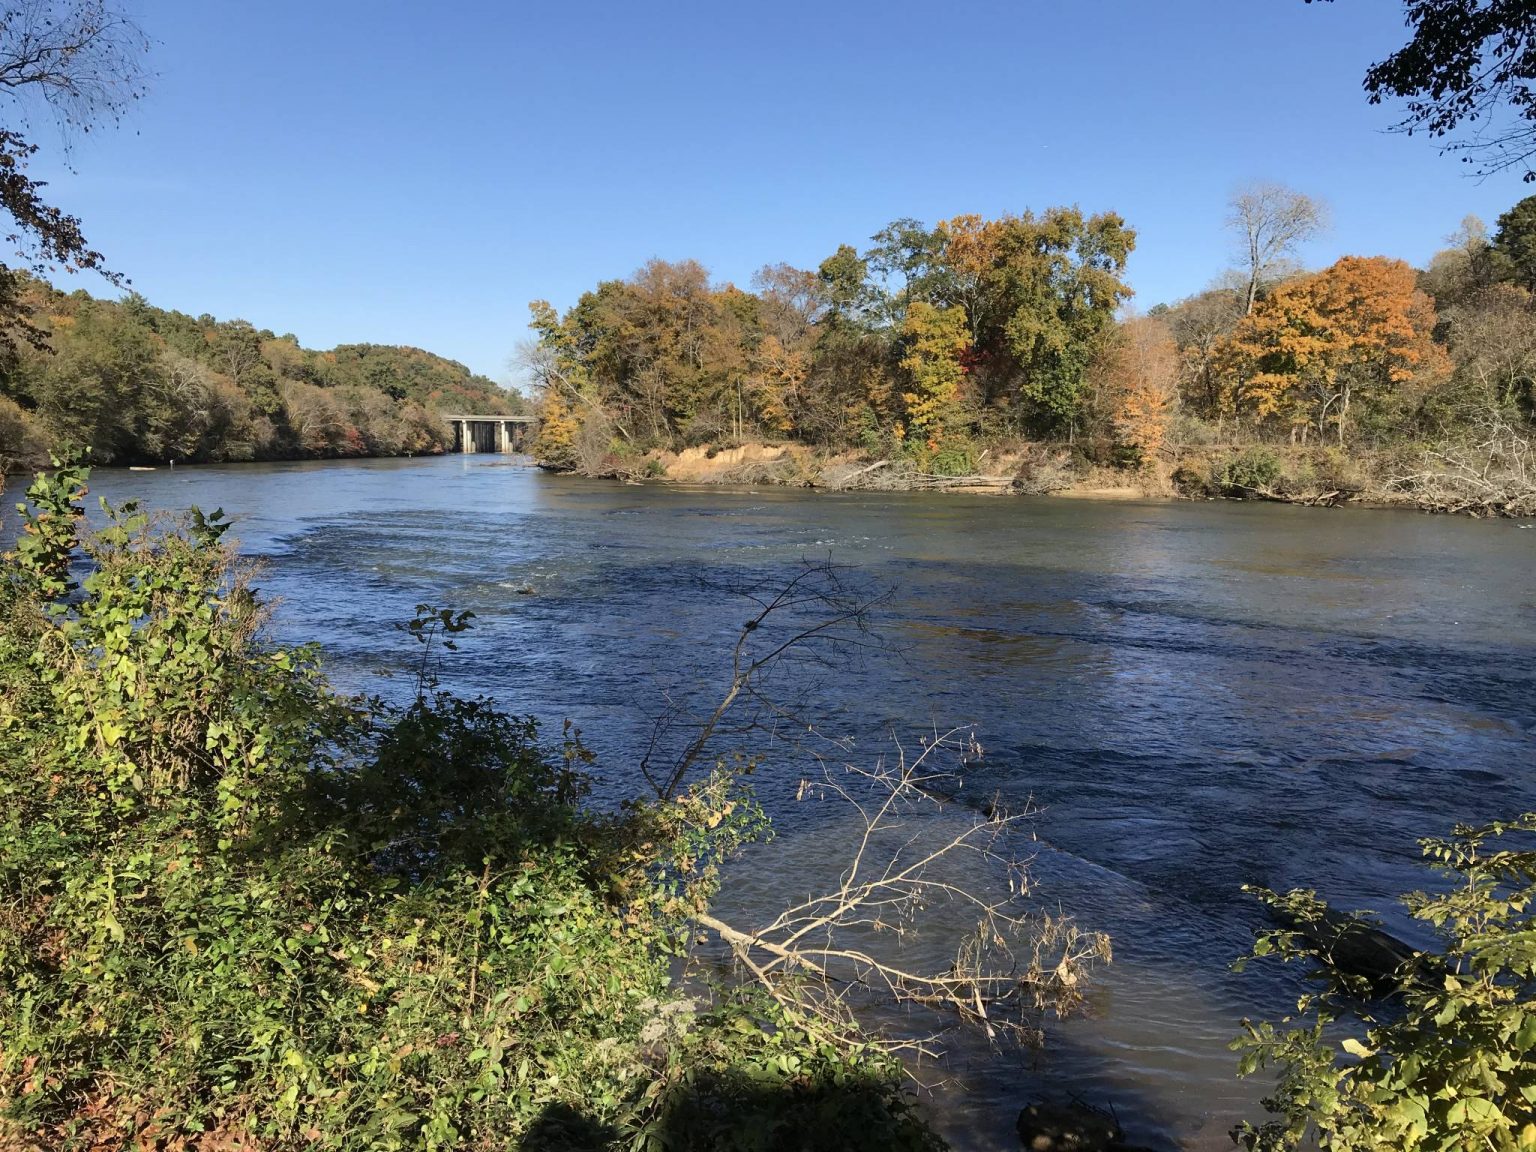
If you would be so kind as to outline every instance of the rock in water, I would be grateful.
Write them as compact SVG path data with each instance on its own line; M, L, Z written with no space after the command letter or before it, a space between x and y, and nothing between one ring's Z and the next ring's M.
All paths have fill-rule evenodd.
M1285 909L1273 909L1275 918L1301 935L1322 952L1337 969L1366 980L1378 995L1395 991L1402 973L1418 954L1410 946L1368 921L1329 909L1312 919L1288 913Z
M1123 1133L1117 1120L1111 1115L1082 1103L1060 1104L1035 1103L1022 1108L1017 1121L1017 1130L1022 1146L1030 1152L1115 1152L1123 1147Z

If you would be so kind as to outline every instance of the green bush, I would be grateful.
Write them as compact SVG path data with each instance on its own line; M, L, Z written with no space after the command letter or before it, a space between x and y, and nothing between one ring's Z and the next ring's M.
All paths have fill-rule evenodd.
M1170 482L1179 494L1190 498L1206 497L1216 494L1217 490L1213 488L1211 480L1200 470L1183 464L1174 469L1170 477Z
M1451 838L1423 840L1422 852L1442 880L1436 892L1405 896L1408 911L1437 934L1444 952L1415 952L1389 980L1392 996L1381 1001L1376 983L1344 967L1327 938L1298 929L1261 932L1252 954L1303 963L1319 989L1300 998L1297 1019L1287 1018L1281 1025L1244 1023L1245 1035L1232 1046L1243 1053L1239 1070L1246 1076L1273 1064L1281 1070L1277 1093L1265 1103L1280 1118L1259 1126L1243 1125L1233 1136L1248 1149L1279 1150L1312 1145L1332 1150L1514 1152L1536 1148L1536 845L1536 813L1509 822L1455 829ZM1293 924L1319 923L1328 912L1312 893L1258 894Z
M1255 490L1270 490L1282 474L1282 463L1270 449L1255 446L1248 448L1218 464L1213 472L1212 483L1214 488L1225 495L1238 496L1249 495Z
M555 1128L568 1147L694 1148L671 1115L717 1114L742 1078L812 1095L858 1085L896 1125L913 1124L889 1063L853 1048L826 1049L796 1016L710 1006L708 988L678 990L674 969L716 884L718 861L762 825L739 773L718 771L675 799L597 811L582 805L590 756L573 733L547 744L534 723L438 690L426 663L416 701L402 709L334 694L321 678L316 650L274 648L261 641L262 613L241 567L221 541L222 514L155 523L131 508L108 510L109 526L94 536L82 532L83 470L64 467L31 488L32 512L0 584L0 1141L6 1149L457 1149L555 1146ZM428 645L468 619L425 608L409 629Z
M941 444L928 461L928 470L937 475L944 476L969 476L975 472L975 455L973 446L966 442L947 441Z

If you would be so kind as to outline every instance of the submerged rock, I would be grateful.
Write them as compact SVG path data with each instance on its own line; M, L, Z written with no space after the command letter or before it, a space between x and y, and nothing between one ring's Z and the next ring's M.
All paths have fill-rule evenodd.
M1281 924L1298 933L1327 957L1337 970L1366 980L1377 994L1386 994L1396 990L1410 962L1419 954L1406 943L1367 921L1330 909L1325 909L1315 918L1292 914L1284 907L1272 907L1271 912Z
M1030 1152L1150 1152L1140 1146L1127 1144L1115 1113L1075 1100L1065 1104L1039 1103L1027 1105L1017 1117L1017 1130L1021 1145Z
M1033 1103L1021 1110L1017 1122L1017 1130L1022 1146L1030 1152L1116 1152L1123 1148L1123 1133L1117 1120L1113 1115L1079 1102L1065 1104Z

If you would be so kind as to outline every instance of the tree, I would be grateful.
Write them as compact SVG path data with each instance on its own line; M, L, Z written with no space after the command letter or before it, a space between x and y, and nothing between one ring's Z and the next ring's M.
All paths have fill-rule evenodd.
M1023 420L1044 434L1070 433L1075 428L1085 375L1111 333L1116 311L1133 293L1121 278L1137 235L1117 213L1087 215L1075 208L1050 208L1037 217L1032 212L1002 218L993 224L992 320L982 326L977 358L989 401L1004 408L1023 401Z
M103 255L88 245L78 219L49 204L42 196L43 183L26 174L26 165L40 149L29 137L31 113L40 109L52 114L67 137L108 122L116 123L145 89L141 60L149 45L141 30L104 0L15 0L0 12L0 93L9 98L14 127L0 129L0 204L15 225L11 237L23 266L40 275L59 268L71 271L92 269L118 285L123 279L105 266ZM41 344L44 335L26 316L20 304L21 282L16 268L0 262L0 344L14 349L17 334L33 344Z
M1180 391L1184 403L1204 417L1220 418L1223 414L1224 382L1219 367L1221 349L1242 317L1245 300L1242 291L1218 286L1167 308L1151 310L1153 315L1166 321L1176 344L1180 360Z
M1536 414L1536 306L1531 293L1514 285L1502 284L1487 290L1473 302L1450 310L1444 321L1457 371L1456 387L1450 401L1463 423L1485 427L1493 421L1509 422L1511 416Z
M1229 203L1228 227L1238 236L1246 281L1244 315L1252 312L1261 288L1283 268L1299 247L1326 227L1327 209L1324 203L1279 184L1256 183L1237 190Z
M909 434L927 441L931 449L953 429L960 387L966 373L964 358L971 346L965 310L958 306L940 309L924 301L917 301L908 306L902 332L906 350L900 364L908 375L909 390L903 393Z
M1448 139L1441 151L1461 153L1465 162L1478 165L1480 175L1523 167L1525 181L1536 181L1530 162L1536 151L1536 4L1529 0L1407 0L1405 15L1413 34L1406 45L1368 70L1363 84L1373 105L1391 97L1405 99L1409 113L1396 127L1409 135L1421 130L1436 139ZM1454 133L1469 128L1471 134L1455 140Z
M1514 280L1528 290L1536 291L1536 195L1524 199L1498 218L1498 229L1493 242L1494 249L1508 262Z
M1325 271L1286 283L1267 296L1237 327L1227 349L1230 364L1244 380L1246 400L1260 419L1277 417L1295 432L1314 426L1321 435L1330 421L1336 426L1339 443L1344 444L1352 405L1359 397L1380 398L1414 376L1416 371L1442 367L1445 353L1430 340L1434 322L1433 304L1415 285L1415 273L1405 262L1379 257L1345 257Z
M1134 452L1136 464L1151 466L1163 446L1178 397L1179 353L1167 324L1157 317L1132 317L1120 326L1108 356L1108 382L1111 399L1112 422L1117 443Z
M1510 262L1489 240L1486 224L1474 214L1464 218L1459 229L1445 240L1451 246L1435 254L1421 279L1421 286L1434 297L1437 308L1443 313L1448 309L1469 303L1509 274Z

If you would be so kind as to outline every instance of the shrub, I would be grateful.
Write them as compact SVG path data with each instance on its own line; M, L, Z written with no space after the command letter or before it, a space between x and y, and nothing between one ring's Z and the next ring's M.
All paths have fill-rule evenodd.
M1269 490L1281 476L1282 466L1277 456L1267 448L1256 446L1248 448L1218 464L1213 472L1212 484L1221 494L1233 496L1249 495L1255 490Z
M945 476L969 476L975 472L975 458L973 446L967 442L948 441L940 444L930 457L926 469L936 475Z
M674 986L673 969L716 885L719 860L762 825L740 775L720 770L672 799L599 812L582 805L590 756L573 733L549 744L534 722L437 690L426 664L416 700L406 709L335 695L322 680L313 648L278 649L261 642L262 613L241 566L221 542L222 514L155 523L132 508L108 509L108 526L94 537L81 531L84 471L67 467L33 484L31 513L0 588L0 1147L31 1150L380 1149L553 1146L556 1128L576 1147L689 1148L670 1116L722 1115L747 1081L825 1097L856 1084L897 1125L912 1124L891 1063L852 1048L828 1049L795 1014L691 1002ZM410 630L429 643L467 618L424 608Z
M1180 464L1171 474L1170 481L1176 491L1181 495L1192 498L1213 496L1217 493L1207 475L1196 468Z
M1372 1000L1380 988L1340 964L1325 936L1290 929L1260 933L1252 954L1303 963L1320 989L1298 1001L1299 1022L1244 1024L1245 1034L1232 1047L1243 1052L1240 1069L1245 1076L1272 1064L1280 1068L1278 1091L1266 1104L1281 1118L1259 1126L1243 1125L1233 1135L1246 1149L1289 1150L1311 1140L1324 1149L1440 1150L1509 1152L1536 1147L1536 847L1536 814L1479 827L1457 826L1449 839L1422 840L1422 852L1444 883L1438 892L1406 895L1407 910L1439 936L1444 953L1416 951L1390 979L1390 999ZM1293 922L1318 923L1329 913L1313 894L1299 891L1283 896L1260 890L1259 895ZM1364 1030L1346 1026L1351 1014Z

